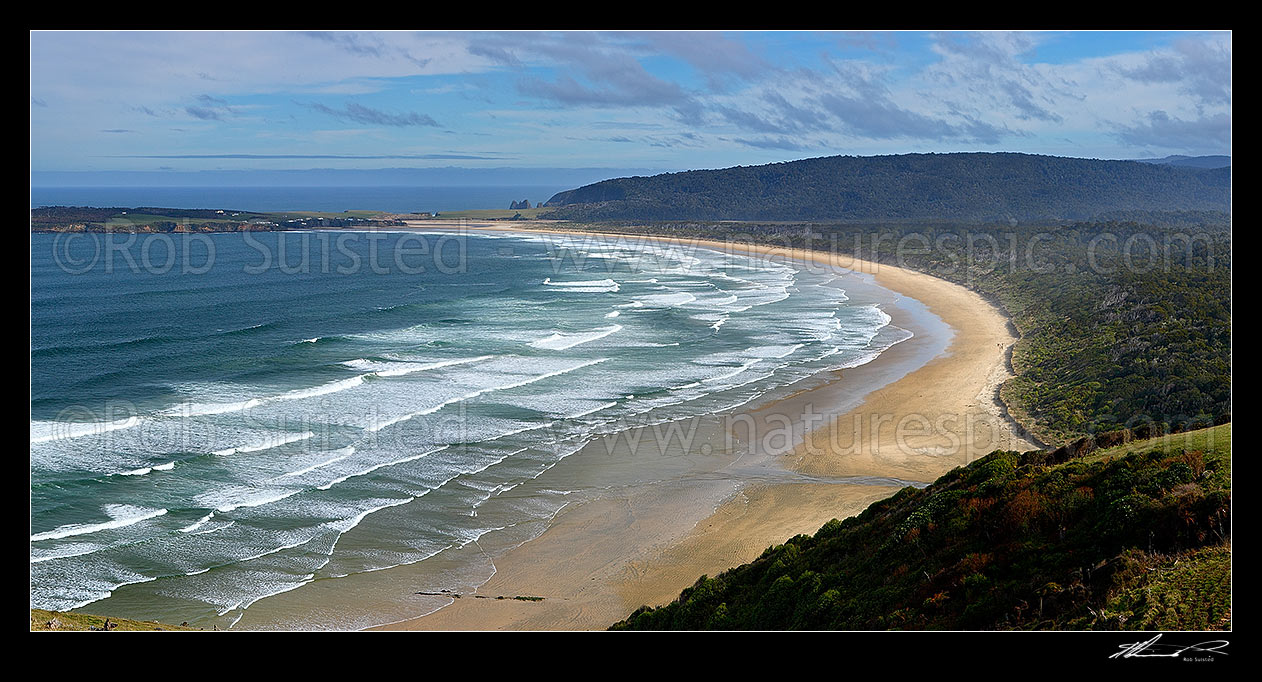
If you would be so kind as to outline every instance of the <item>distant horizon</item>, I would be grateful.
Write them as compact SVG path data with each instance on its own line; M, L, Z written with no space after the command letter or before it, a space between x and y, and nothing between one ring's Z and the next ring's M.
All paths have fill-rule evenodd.
M388 187L394 186L443 187L553 187L567 185L580 186L612 178L654 175L745 166L758 166L840 156L870 157L924 154L1020 154L1113 161L1151 162L1172 159L1232 158L1230 154L1200 155L1168 155L1164 156L1108 159L1099 157L1040 154L1016 151L952 151L948 152L910 152L898 154L831 154L751 164L700 168L544 167L504 167L480 168L461 166L421 167L179 170L101 170L31 171L31 186L44 188L105 187L161 188L166 187L244 187L266 185L266 178L271 177L274 187ZM296 184L274 184L283 178ZM230 178L245 184L231 184Z

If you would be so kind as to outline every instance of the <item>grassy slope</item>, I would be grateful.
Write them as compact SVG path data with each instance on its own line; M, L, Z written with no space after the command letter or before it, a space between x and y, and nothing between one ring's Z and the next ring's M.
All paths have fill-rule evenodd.
M535 208L528 209L474 209L455 211L445 211L440 213L439 218L444 220L465 218L473 220L507 220L519 213L523 219L536 219L543 213L551 211L553 209Z
M56 612L37 609L31 609L31 631L87 631L93 628L103 628L106 617L80 613ZM199 628L163 624L151 621L140 621L110 617L109 620L112 625L117 624L116 628L112 627L109 631L195 631ZM49 627L49 622L57 621L56 627Z
M925 490L905 489L854 518L827 523L814 537L802 535L767 550L759 559L713 578L703 577L671 604L655 609L642 607L614 629L1230 629L1230 424L1209 429L1128 444L1075 456L1070 452L997 452L947 474Z
M32 226L43 227L77 223L106 224L118 227L151 225L164 222L193 225L235 225L256 221L270 221L280 224L290 219L324 219L343 220L354 218L366 220L379 219L390 214L379 210L350 210L338 212L300 211L255 212L226 209L222 214L212 209L174 209L147 207L147 211L128 209L55 207L32 210Z

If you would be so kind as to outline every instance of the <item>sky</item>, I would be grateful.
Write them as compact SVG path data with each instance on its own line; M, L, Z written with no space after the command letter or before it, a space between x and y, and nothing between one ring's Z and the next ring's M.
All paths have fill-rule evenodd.
M252 32L34 32L30 32L31 172L134 171L158 172L400 168L621 168L675 170L750 165L822 156L968 151L1009 151L1079 157L1120 159L1231 153L1231 32Z

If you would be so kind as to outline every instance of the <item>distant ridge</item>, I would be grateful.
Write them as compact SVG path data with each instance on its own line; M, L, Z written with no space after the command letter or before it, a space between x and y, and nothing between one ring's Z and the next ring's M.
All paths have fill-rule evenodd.
M990 222L1088 219L1107 212L1144 211L1230 210L1231 168L1204 169L1169 163L1083 159L1013 153L948 153L862 157L835 156L764 165L610 179L556 194L544 205L556 209L551 216L583 220L743 220L784 221L946 220Z
M1231 157L1223 155L1197 156L1193 157L1176 155L1155 159L1135 159L1147 163L1211 169L1231 167Z

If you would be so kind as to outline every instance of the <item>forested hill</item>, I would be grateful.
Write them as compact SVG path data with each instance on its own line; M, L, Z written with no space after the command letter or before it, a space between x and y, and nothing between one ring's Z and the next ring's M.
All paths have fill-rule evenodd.
M1086 219L1116 211L1230 210L1231 168L1206 169L1128 161L1110 161L1010 153L950 153L863 157L835 156L773 164L612 179L556 194L546 204L554 217L581 220L714 220L815 221L927 220L994 222Z
M889 629L1212 630L1231 629L1231 425L1135 441L1145 433L1122 431L1086 438L1052 452L997 452L948 473L926 489L907 488L845 521L832 520L812 536L800 535L765 551L759 559L711 578L703 576L668 606L640 609L613 628L674 630Z

